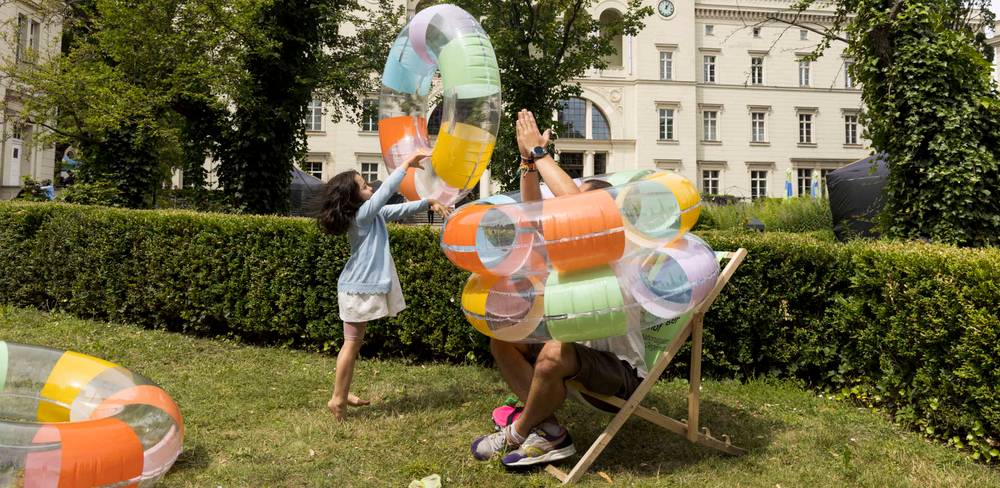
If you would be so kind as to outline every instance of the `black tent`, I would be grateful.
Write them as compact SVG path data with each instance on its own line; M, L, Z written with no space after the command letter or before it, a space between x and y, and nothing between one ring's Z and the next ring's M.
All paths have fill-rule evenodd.
M876 154L831 172L827 177L827 181L834 232L838 240L844 241L854 237L878 237L873 228L875 220L883 205L883 190L887 182L889 171L884 154Z
M292 178L290 186L290 214L296 216L301 216L305 214L305 208L313 196L319 193L322 189L324 185L323 181L317 178L295 166L293 166L291 173Z

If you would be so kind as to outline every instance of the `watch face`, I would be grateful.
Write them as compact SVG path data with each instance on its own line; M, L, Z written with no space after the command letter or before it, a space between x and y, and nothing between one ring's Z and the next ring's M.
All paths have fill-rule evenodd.
M674 11L674 6L671 0L661 0L658 5L658 11L661 16L665 17L669 17L673 15Z

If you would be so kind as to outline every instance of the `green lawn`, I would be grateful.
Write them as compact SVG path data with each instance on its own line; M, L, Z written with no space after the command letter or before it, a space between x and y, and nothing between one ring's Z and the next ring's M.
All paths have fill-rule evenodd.
M156 381L175 397L186 419L185 452L160 486L406 486L410 480L438 472L445 487L551 486L555 480L540 472L509 474L497 463L475 463L468 451L472 437L491 430L487 413L507 395L496 372L482 367L409 363L404 360L361 360L356 377L357 392L376 403L365 410L355 410L347 423L334 422L325 410L335 361L330 355L248 346L221 340L208 340L130 326L81 320L68 316L0 306L0 339L80 351L117 362ZM791 383L764 379L742 384L730 381L705 381L702 419L717 436L725 432L751 453L741 458L727 458L654 428L640 419L630 420L581 485L608 486L607 481L593 473L601 470L619 486L789 486L1000 486L1000 472L973 463L956 451L931 443L898 428L878 414L803 391ZM561 412L581 451L596 437L606 419L572 403ZM684 417L686 381L660 382L646 404L677 417Z

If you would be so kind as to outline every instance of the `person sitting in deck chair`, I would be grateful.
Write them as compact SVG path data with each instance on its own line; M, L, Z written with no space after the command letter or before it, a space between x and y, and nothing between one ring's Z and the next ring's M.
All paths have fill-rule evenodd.
M487 460L502 454L502 463L510 468L555 462L573 456L576 451L570 435L553 415L567 397L566 380L575 380L591 391L627 399L646 377L645 346L637 320L630 320L629 332L623 336L578 343L549 342L542 344L518 344L491 339L491 352L504 380L524 405L523 409L514 409L506 421L498 422L499 431L479 437L472 442L471 451L476 460ZM523 202L541 200L539 176L543 177L553 194L557 197L610 187L608 182L601 180L586 181L578 187L572 179L546 151L551 131L540 132L532 112L523 110L517 115L516 132L521 158L521 189Z

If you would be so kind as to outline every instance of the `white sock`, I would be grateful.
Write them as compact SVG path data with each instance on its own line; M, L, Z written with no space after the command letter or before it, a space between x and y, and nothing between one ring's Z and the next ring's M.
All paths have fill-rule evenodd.
M517 445L521 445L526 439L518 433L516 429L513 424L508 426L507 432L507 436L508 440Z

